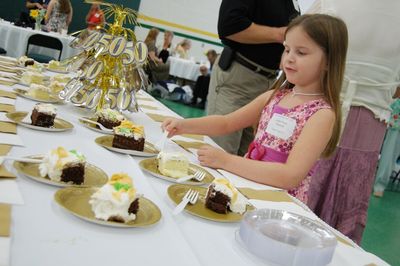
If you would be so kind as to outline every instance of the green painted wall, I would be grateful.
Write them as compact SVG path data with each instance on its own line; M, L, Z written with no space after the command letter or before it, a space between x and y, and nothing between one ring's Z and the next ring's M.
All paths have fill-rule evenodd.
M69 28L70 33L86 27L85 18L89 10L90 4L83 3L83 0L71 0L72 5L73 9L73 19L71 24ZM25 10L25 0L0 0L0 18L2 18L10 21L14 21L18 18L21 11ZM140 0L111 0L107 2L110 2L122 5L133 9L138 11L140 3Z

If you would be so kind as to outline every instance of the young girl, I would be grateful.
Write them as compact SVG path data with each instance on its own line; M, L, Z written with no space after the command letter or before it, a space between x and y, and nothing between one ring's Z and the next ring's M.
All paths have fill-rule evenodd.
M47 13L46 15L45 22L47 26L49 31L59 32L63 29L68 29L69 24L71 23L72 19L73 12L72 7L70 0L51 0L47 9Z
M254 140L251 144L245 158L230 154L210 146L204 146L198 150L199 161L204 166L223 169L248 179L261 183L285 189L304 202L307 202L308 176L315 162L322 156L328 156L333 152L338 141L340 130L340 108L339 95L344 72L347 43L347 31L346 26L340 19L326 15L304 15L293 20L289 25L286 31L284 44L285 50L281 60L284 73L275 84L273 90L266 92L244 107L232 113L222 116L218 115L195 119L184 120L169 118L164 121L162 125L163 129L169 132L169 136L186 133L192 133L212 135L223 135L258 123L257 133Z

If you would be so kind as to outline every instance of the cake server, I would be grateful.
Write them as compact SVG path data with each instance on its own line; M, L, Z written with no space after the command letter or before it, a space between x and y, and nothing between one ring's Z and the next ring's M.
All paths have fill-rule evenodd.
M0 156L0 165L6 160L12 160L21 162L32 163L41 163L44 161L41 159L37 159L25 157L21 157L5 156Z
M158 141L153 145L160 151L164 150L165 144L168 138L167 137L169 132L165 130L163 133L163 134L159 141Z

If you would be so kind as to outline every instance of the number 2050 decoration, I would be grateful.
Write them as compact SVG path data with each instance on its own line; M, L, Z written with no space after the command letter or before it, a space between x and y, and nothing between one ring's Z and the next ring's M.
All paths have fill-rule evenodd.
M114 15L114 20L113 24L106 24L105 32L84 30L71 42L70 46L83 51L79 55L65 61L69 69L78 71L79 75L70 81L60 93L59 96L67 102L71 102L75 105L98 110L106 107L121 110L137 111L136 91L147 86L147 80L142 66L147 63L148 50L145 43L137 40L133 31L122 26L126 19L136 24L136 11L113 4L102 2L100 3L106 6L105 13L109 17Z

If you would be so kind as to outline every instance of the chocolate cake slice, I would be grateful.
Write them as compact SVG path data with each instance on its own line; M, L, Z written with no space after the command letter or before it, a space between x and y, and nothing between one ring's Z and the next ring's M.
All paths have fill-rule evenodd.
M41 104L36 104L33 110L30 119L31 117L31 124L36 126L45 127L49 128L50 127L54 126L54 120L56 116L56 110L54 106L50 104L45 104L39 103Z
M137 140L133 137L128 137L120 135L114 135L112 146L116 148L127 149L132 150L143 151L145 142L144 138L141 138Z
M136 215L139 209L139 198L138 198L134 200L129 207L128 212L130 214L134 214ZM111 216L108 220L108 221L112 221L116 222L123 223L125 222L123 218L119 216Z
M229 209L230 198L226 195L214 189L215 185L211 185L208 190L206 197L205 204L206 208L210 209L218 213L224 214L228 213Z
M67 166L63 169L61 177L61 181L68 183L68 182L72 182L73 184L77 184L79 185L83 183L84 181L84 164L80 163L72 166Z

